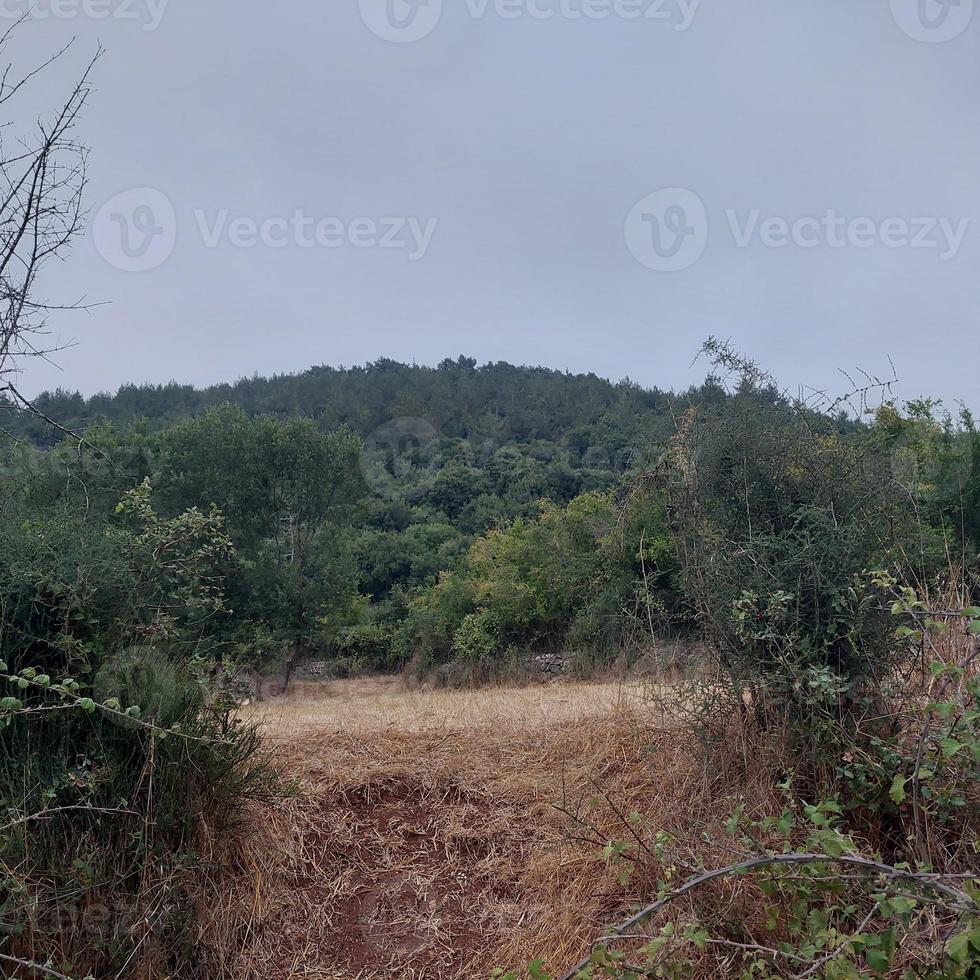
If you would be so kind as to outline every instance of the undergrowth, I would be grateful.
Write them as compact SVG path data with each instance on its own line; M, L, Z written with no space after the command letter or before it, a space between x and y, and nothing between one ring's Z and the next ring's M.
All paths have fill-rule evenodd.
M256 730L232 723L211 701L207 687L162 653L140 649L104 667L93 691L69 677L52 678L29 666L13 674L0 663L0 681L9 691L0 702L0 803L4 816L0 831L0 927L4 935L0 958L5 976L192 976L197 953L188 937L199 879L208 871L216 838L235 832L235 823L247 801L268 796L276 780L262 756Z

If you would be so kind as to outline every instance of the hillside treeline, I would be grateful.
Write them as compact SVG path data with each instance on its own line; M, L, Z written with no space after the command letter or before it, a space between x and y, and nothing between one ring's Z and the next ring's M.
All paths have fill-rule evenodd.
M694 609L684 590L670 533L670 503L658 474L688 421L750 409L760 417L794 411L769 378L729 389L712 375L701 388L675 395L537 369L485 365L461 358L430 369L384 362L348 371L319 369L300 375L199 391L181 386L125 388L113 398L80 399L59 394L39 402L45 411L82 413L64 417L75 426L96 409L103 413L72 438L23 413L13 420L34 438L4 447L2 548L10 555L6 626L0 648L30 640L30 655L102 643L119 646L121 611L92 616L92 604L130 602L107 550L119 542L133 493L160 522L213 513L231 544L212 572L226 599L194 633L195 650L219 663L287 674L298 659L336 659L352 669L428 668L451 659L490 666L544 649L573 648L601 658L689 627ZM957 546L960 563L971 569L980 526L977 438L968 412L952 418L931 402L912 403L901 410L888 401L861 418L808 408L808 423L855 454L862 468L852 476L860 486L881 468L904 484L921 526ZM799 507L778 481L766 486L773 505ZM726 488L736 507L761 477L754 472L751 484ZM920 563L944 557L937 547L919 544ZM758 453L767 424L760 420L757 438L743 451ZM734 452L734 433L717 451ZM104 552L104 564L85 556Z
M225 404L234 404L251 416L309 417L325 432L345 425L364 438L396 418L422 418L442 436L499 444L546 442L564 445L580 456L592 446L611 454L642 446L652 419L669 414L671 392L643 388L626 380L616 384L592 374L577 375L540 367L515 366L502 361L479 366L474 358L444 359L437 367L410 365L386 359L353 368L315 367L299 374L251 378L201 389L176 383L161 385L122 385L115 394L98 394L85 399L80 393L61 390L42 393L33 402L40 412L73 431L103 421L125 424L144 418L156 429ZM36 417L24 414L10 421L11 431L46 446L61 436Z

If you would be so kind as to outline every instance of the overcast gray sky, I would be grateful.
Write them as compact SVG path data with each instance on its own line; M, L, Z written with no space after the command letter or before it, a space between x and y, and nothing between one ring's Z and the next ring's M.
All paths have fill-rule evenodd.
M634 379L648 385L685 386L704 375L691 359L708 333L730 337L788 384L833 385L839 367L886 372L892 355L907 398L930 392L975 403L980 308L980 21L970 0L539 0L306 0L280 4L216 0L39 0L36 22L22 29L16 51L24 63L77 34L73 58L39 79L29 98L38 110L64 93L75 69L100 39L107 49L80 132L90 144L91 231L44 280L51 297L106 302L89 314L62 314L52 324L61 338L78 340L52 367L34 364L23 380L28 392L59 385L90 393L133 381L205 383L386 357L429 364L459 353ZM0 0L0 21L25 8L29 0Z

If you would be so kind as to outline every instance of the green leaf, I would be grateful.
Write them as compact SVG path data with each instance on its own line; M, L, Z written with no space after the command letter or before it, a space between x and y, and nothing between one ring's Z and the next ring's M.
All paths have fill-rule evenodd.
M887 900L889 908L901 916L906 916L912 912L917 907L918 903L916 899L905 896L893 896Z
M868 948L865 952L866 961L873 970L883 973L889 970L890 966L890 957L882 951Z
M729 818L725 826L726 833L730 836L734 834L737 829L742 817L745 808L745 804L740 804Z
M907 779L903 774L896 774L889 790L889 796L895 804L901 804L906 797L905 786Z
M971 935L971 930L968 929L961 932L951 938L946 945L946 951L949 957L958 963L964 963L968 954Z

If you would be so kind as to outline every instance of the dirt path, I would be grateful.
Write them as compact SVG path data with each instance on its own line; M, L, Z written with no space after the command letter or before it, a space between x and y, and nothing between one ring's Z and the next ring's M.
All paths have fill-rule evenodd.
M555 967L575 961L600 930L627 907L630 896L616 874L597 857L602 844L568 837L572 822L555 805L579 808L602 786L628 811L638 801L681 823L705 819L689 806L693 787L677 787L691 768L670 757L670 742L653 723L637 688L608 684L576 684L469 692L404 692L393 679L340 682L256 709L280 761L298 785L293 797L257 811L236 860L236 870L209 899L203 939L212 958L211 975L241 980L395 978L487 978L493 966L516 968L541 954ZM616 815L605 810L595 813L600 835L613 835ZM655 767L651 765L651 744L662 750Z

